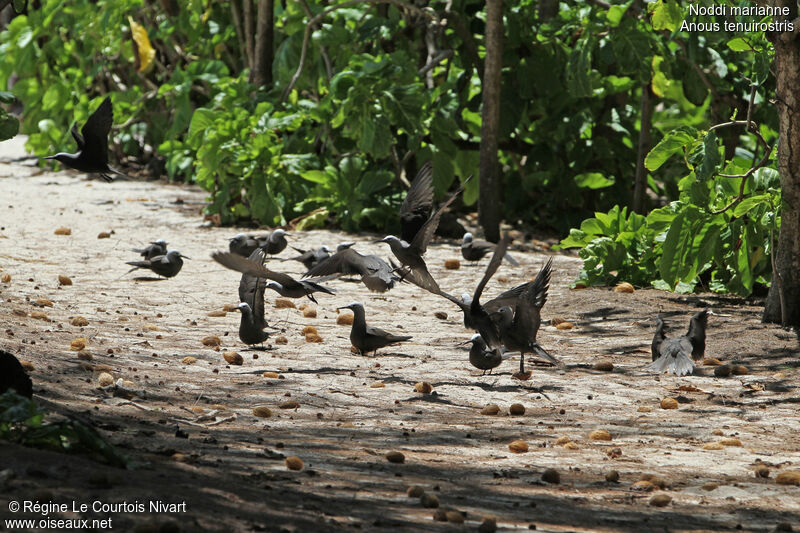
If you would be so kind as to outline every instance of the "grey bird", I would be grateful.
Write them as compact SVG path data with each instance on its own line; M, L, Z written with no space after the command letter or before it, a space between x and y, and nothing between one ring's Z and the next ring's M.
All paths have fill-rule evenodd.
M432 163L429 161L420 168L408 191L400 209L401 239L410 243L429 218L432 210L434 191L432 180Z
M167 243L164 239L159 239L155 241L151 241L147 247L139 249L134 248L132 251L140 254L144 259L148 260L160 255L165 255L167 252Z
M485 287L502 262L509 240L508 234L504 236L497 246L482 278L478 284L471 298L467 295L459 299L445 292L438 287L431 289L417 277L415 272L410 273L405 279L433 293L448 299L460 308L464 316L464 324L466 328L476 330L490 349L502 347L500 335L497 324L485 307L480 302L480 297Z
M492 243L482 240L476 240L471 233L467 232L463 236L461 247L461 253L465 260L475 262L480 260L485 256L494 251L496 245ZM517 266L520 264L507 252L504 259L513 266Z
M0 349L0 395L12 389L21 396L32 398L32 381L19 361L15 356L10 353Z
M266 242L266 237L256 237L251 234L240 233L229 239L229 252L245 257L249 257L255 249L259 247L262 242Z
M665 324L660 316L656 318L656 328L653 339L651 345L651 351L652 361L655 361L661 356L660 349L663 342L666 338L666 329Z
M350 340L353 346L362 354L366 354L370 352L374 355L377 349L390 345L410 340L412 336L402 336L394 335L378 328L366 325L364 306L358 302L354 302L346 306L340 307L337 309L351 309L353 313L354 317L350 335Z
M299 281L286 274L273 271L254 261L229 252L213 252L212 258L227 268L255 277L268 279L278 283L270 288L268 283L264 286L277 291L284 296L294 298L306 296L315 303L318 301L313 297L313 292L322 292L335 295L335 291L312 280L305 280Z
M287 261L291 260L301 262L307 270L309 270L322 261L330 257L330 247L324 245L319 248L312 250L303 250L293 246L290 247L301 254L290 258L283 258L282 261Z
M287 246L288 243L286 237L287 233L282 229L279 228L270 233L266 239L267 240L259 245L264 249L269 256L276 255L283 251Z
M108 166L108 137L113 121L113 112L110 97L106 97L100 105L90 116L79 133L74 123L71 129L71 133L78 147L78 152L73 154L61 152L51 156L44 157L44 159L54 159L66 166L81 172L92 173L99 173L107 182L114 179L108 174L126 175Z
M559 361L542 348L536 340L541 321L540 312L547 299L547 294L552 268L552 258L550 258L534 279L519 296L514 310L509 306L502 306L497 313L499 317L498 326L502 342L509 351L520 351L520 375L525 374L524 365L524 357L526 353L535 353L555 365L560 365Z
M425 288L432 291L439 290L439 286L430 274L423 258L429 244L433 237L442 214L463 190L463 185L423 224L410 243L391 235L387 236L379 242L387 243L390 247L393 254L400 262L402 266L413 272L418 282Z
M239 332L239 337L242 342L249 345L262 344L268 339L269 333L263 330L268 327L265 317L264 294L266 283L264 279L246 274L242 274L238 290L240 303L237 308L241 313ZM248 259L256 263L264 264L265 258L263 249L258 248L251 253Z
M664 339L659 346L659 358L644 368L647 370L659 373L667 371L679 376L691 374L696 366L693 360L698 360L703 357L705 348L705 333L709 311L705 309L697 313L691 318L687 334L681 337Z
M487 370L491 374L493 369L499 366L503 360L507 359L513 355L511 352L507 352L501 347L497 347L492 349L488 348L480 334L474 334L470 340L460 344L472 343L469 353L469 362L476 368L483 371L484 376Z
M370 291L382 293L391 289L400 278L393 273L394 268L381 258L375 255L363 255L354 249L348 247L338 251L329 258L321 262L304 274L304 277L310 276L357 275L361 276L361 280Z
M155 256L148 260L128 262L125 263L134 267L129 272L139 269L148 269L161 276L168 278L176 276L180 271L183 265L183 259L191 259L181 254L178 250L170 250L164 255Z

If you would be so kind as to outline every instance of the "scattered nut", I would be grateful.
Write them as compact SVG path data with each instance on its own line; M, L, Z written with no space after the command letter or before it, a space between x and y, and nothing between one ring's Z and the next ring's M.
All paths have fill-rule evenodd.
M114 379L112 375L106 372L102 372L98 377L98 383L100 387L106 387L111 385L114 383Z
M295 456L290 456L285 459L285 464L289 470L298 471L302 470L304 466L303 461L299 457Z
M712 442L710 443L706 443L703 447L704 450L722 450L724 447L721 443L717 442Z
M93 359L92 353L87 350L80 350L77 354L78 359L86 361L89 361Z
M607 360L605 361L601 361L595 364L593 367L594 370L609 372L612 371L614 367L612 362Z
M0 277L0 282L5 283L10 283L10 282L12 278L10 274L6 273L5 273L1 276Z
M405 458L404 454L398 451L390 451L385 454L385 458L386 458L388 462L393 463L397 463L397 464L405 462Z
M497 529L497 523L495 517L483 517L482 521L478 528L478 533L495 533Z
M712 491L718 488L719 484L712 482L707 482L701 486L701 489L707 491Z
M35 300L35 304L38 306L43 307L53 307L53 302L48 299L44 298L39 298Z
M556 329L561 330L570 330L574 328L575 327L573 323L569 322L562 322L555 325Z
M299 408L300 404L296 401L292 400L288 400L279 404L279 408L284 409L295 409Z
M547 468L542 474L541 478L544 482L552 484L560 484L560 475L558 471L552 468Z
M313 326L305 326L301 331L301 335L305 336L309 334L309 333L318 334L318 333L317 329Z
M227 314L227 312L223 310L215 310L217 311L212 311L208 313L207 314L208 317L225 317Z
M40 311L35 311L31 312L30 317L38 320L49 321L51 321L50 320L46 314Z
M374 382L370 384L370 388L383 388L385 387L385 383L381 382Z
M268 418L272 416L272 411L269 407L265 406L258 406L253 409L253 415L257 417L264 418Z
M605 474L605 478L607 482L614 483L615 483L619 482L620 476L619 472L615 470L611 470Z
M71 229L66 227L58 227L54 232L55 235L71 235Z
M563 446L564 449L573 450L579 449L579 447L577 443L571 441L566 443Z
M240 366L243 365L244 360L242 356L237 352L223 352L223 358L228 364Z
M625 282L621 282L614 287L614 292L621 293L633 293L635 290L632 284Z
M433 390L433 388L431 384L427 382L417 382L414 387L415 391L424 394L430 394Z
M550 325L555 326L556 326L561 323L567 322L567 321L564 317L560 316L555 316L550 319Z
M516 403L511 405L509 409L509 413L513 416L519 416L524 415L524 414L526 410L524 406L525 405L519 404L521 403Z
M273 379L278 379L280 375L276 372L268 371L264 371L261 377Z
M783 485L800 485L800 470L788 470L778 474L775 479L776 479L776 483Z
M418 498L422 496L425 492L423 488L424 487L418 486L410 486L407 491L407 495L410 497Z
M664 507L670 504L673 498L670 495L661 493L654 495L649 501L649 505L657 507Z
M601 441L611 441L612 437L610 433L606 430L602 429L598 429L591 432L589 436L590 440Z
M730 365L726 364L721 364L723 365L717 366L714 370L714 375L718 377L726 377L730 375L732 370Z
M35 367L32 362L28 361L21 360L20 363L23 368L27 371L36 371Z
M442 320L446 320L448 317L447 313L442 311L438 311L434 313L434 316L438 319Z
M522 440L513 440L508 446L510 451L514 453L525 453L529 451L529 446L527 442Z
M662 409L677 409L678 407L678 403L676 399L667 397L661 400L660 405Z
M740 439L736 438L726 438L721 440L718 442L724 446L742 447L742 443Z
M554 441L554 445L558 445L560 446L565 444L569 442L571 442L571 438L569 436L563 435L559 437Z
M317 311L315 307L308 306L303 309L303 316L306 318L316 318L317 316Z
M500 409L498 405L494 404L487 404L480 412L481 414L486 415L497 415L500 411Z
M464 516L461 512L455 511L447 511L446 516L447 522L461 524L464 522Z
M59 275L58 277L58 281L60 285L65 286L70 286L73 284L71 279L68 276L64 275Z
M749 373L749 371L747 367L743 365L734 365L731 370L733 375L745 375Z
M635 491L646 492L650 492L656 489L654 484L649 481L641 480L636 482L632 485L631 489Z
M451 270L456 270L460 268L460 261L457 259L449 259L445 261L444 265L446 269Z
M291 299L285 298L276 298L275 301L275 307L278 308L296 308L295 304L294 303Z
M719 359L715 358L705 358L703 361L703 365L706 366L718 366L724 364Z
M221 346L221 340L218 336L214 335L204 337L201 341L203 345L211 347L217 347Z
M307 343L319 343L323 342L323 338L319 335L315 333L309 333L304 336Z
M351 313L342 313L337 316L337 321L336 319L337 324L342 325L352 325L353 323L354 315Z
M105 232L100 232L97 237L97 239L106 239L111 237L111 234L108 232L103 231Z
M80 327L87 326L89 323L88 319L82 316L76 316L70 320L70 324L74 326L78 326Z
M284 336L277 336L274 341L276 345L284 345L288 344L288 339Z
M189 365L194 364L198 361L195 357L191 356L187 356L182 359L182 364Z
M770 469L766 466L762 464L763 465L757 465L754 470L754 473L756 477L763 478L769 478L770 474Z
M428 508L439 508L439 502L438 497L434 494L424 492L420 498L420 501L423 507Z
M79 351L85 348L88 341L85 337L80 337L82 338L77 338L70 342L70 350L75 351Z

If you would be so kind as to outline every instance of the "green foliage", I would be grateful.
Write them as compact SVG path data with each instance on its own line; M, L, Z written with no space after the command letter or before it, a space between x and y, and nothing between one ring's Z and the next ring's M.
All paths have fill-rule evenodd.
M7 114L7 113L4 109L0 108L0 141L6 140L12 138L18 133L19 127L19 123L17 119ZM0 91L0 103L11 103L15 100L13 94L5 91Z
M115 466L125 468L128 464L128 459L100 437L95 431L76 420L68 419L52 422L45 422L46 413L38 408L34 401L19 395L12 391L0 394L0 440L8 441L26 446L45 448L68 452L88 453L96 456Z

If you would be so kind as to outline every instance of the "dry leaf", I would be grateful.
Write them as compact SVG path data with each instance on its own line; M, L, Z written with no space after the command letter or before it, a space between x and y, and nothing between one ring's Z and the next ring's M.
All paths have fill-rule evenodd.
M128 17L132 35L136 67L139 72L148 72L152 67L155 56L155 51L151 45L146 29L135 21L130 17Z

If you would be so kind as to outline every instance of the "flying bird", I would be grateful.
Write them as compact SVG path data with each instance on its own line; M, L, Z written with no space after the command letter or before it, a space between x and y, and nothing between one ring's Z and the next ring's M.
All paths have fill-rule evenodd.
M51 156L44 157L44 159L54 159L66 166L81 172L92 173L98 173L108 182L114 179L108 174L115 174L128 177L108 165L108 137L113 121L113 112L110 97L106 97L100 105L88 119L79 133L74 123L71 129L71 133L78 146L78 152L73 154L61 152Z
M667 371L679 376L687 375L693 372L695 365L694 361L702 358L704 354L707 322L709 311L705 309L697 313L691 318L687 334L677 338L666 338L658 343L658 349L659 357L652 363L644 369L659 373ZM655 338L652 344L656 344ZM657 329L659 325L657 320Z
M319 248L312 250L304 250L292 246L291 248L298 252L301 255L282 259L282 261L287 261L291 260L301 262L307 270L309 270L322 261L330 257L330 247L324 245Z
M309 270L303 277L314 276L319 277L337 275L361 275L361 280L370 291L382 293L391 289L400 278L393 273L395 269L377 255L363 255L349 246L338 251Z
M252 276L272 280L274 284L265 283L265 288L270 288L287 297L296 298L307 296L313 302L318 303L312 294L315 292L322 292L335 295L335 291L312 280L296 280L287 274L276 272L269 269L260 264L242 256L228 252L213 252L212 258L227 268Z
M263 329L269 327L265 317L264 293L266 285L265 279L247 274L242 274L238 290L240 303L237 308L241 313L239 332L239 337L242 342L249 345L262 344L266 341L270 334ZM249 260L263 265L265 260L264 251L257 247L249 256Z
M519 295L514 310L509 306L503 306L498 310L499 318L498 326L502 342L509 351L520 351L520 368L519 375L524 375L524 357L526 353L534 353L546 359L554 365L560 365L559 361L542 348L536 340L541 321L540 312L546 301L552 266L552 258L550 258L537 275L533 282L527 285L524 291Z
M400 209L401 239L407 242L411 242L430 216L432 209L434 193L432 181L432 163L429 161L420 168L408 191Z
M412 336L400 336L392 334L378 328L366 325L364 306L358 302L354 302L346 306L340 307L337 309L351 309L353 313L354 317L350 335L350 340L353 346L362 354L366 354L370 352L374 355L377 349L390 345L410 340Z
M148 269L161 276L168 278L176 276L180 271L183 265L183 259L191 259L181 254L178 250L170 250L164 255L160 255L141 261L125 262L134 267L129 272L139 269Z

